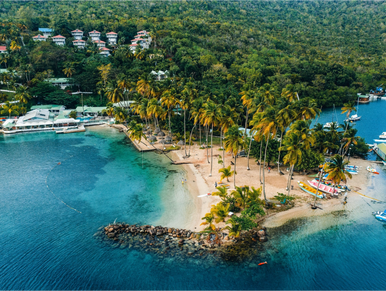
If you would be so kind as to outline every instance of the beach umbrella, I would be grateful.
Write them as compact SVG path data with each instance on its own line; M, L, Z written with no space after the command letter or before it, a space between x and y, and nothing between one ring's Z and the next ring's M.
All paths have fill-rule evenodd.
M154 141L157 141L157 138L155 136L151 136L147 139L152 142Z
M184 142L185 141L181 140L176 144L179 145L184 145Z
M157 134L161 131L160 128L157 127L154 132L156 134Z
M172 142L172 140L170 136L166 136L165 141L166 143L171 144Z
M166 135L165 134L163 131L160 131L157 135L158 137L162 137Z

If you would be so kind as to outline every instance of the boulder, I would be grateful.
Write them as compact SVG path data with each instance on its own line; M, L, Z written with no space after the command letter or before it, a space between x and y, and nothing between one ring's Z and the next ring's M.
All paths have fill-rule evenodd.
M180 245L184 243L184 240L182 239L180 240L179 240L178 244L179 242L179 246Z
M261 242L265 242L269 240L268 239L266 236L261 236L263 237L259 237L259 241Z
M115 233L110 232L109 234L108 232L108 237L110 238L114 238L115 237Z
M263 230L259 230L257 234L260 238L261 237L265 236L265 231Z

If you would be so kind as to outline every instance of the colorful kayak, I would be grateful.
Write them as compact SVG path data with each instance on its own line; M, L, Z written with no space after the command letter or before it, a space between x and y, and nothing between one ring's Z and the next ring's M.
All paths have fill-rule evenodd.
M377 220L379 220L383 222L386 222L386 209L384 212L376 211L378 212L373 212L373 214Z
M321 183L319 185L319 182L315 180L311 180L313 181L308 181L308 182L313 188L318 189L318 184L319 186L319 191L320 191L334 195L338 195L340 192L341 191L336 188L334 190L334 187L332 186L325 185Z
M376 171L376 169L369 166L367 167L367 171L368 171L375 174L379 174L380 173Z
M310 186L309 186L302 182L298 181L298 184L301 189L309 194L314 195L312 196L316 196L321 199L325 197L324 196L320 194L317 194L315 189Z
M343 185L336 185L335 188L343 190L343 191L348 190L350 189L347 186ZM333 187L335 185L332 183L328 182L324 180L322 180L321 183L322 184ZM314 180L319 181L319 179L317 178Z

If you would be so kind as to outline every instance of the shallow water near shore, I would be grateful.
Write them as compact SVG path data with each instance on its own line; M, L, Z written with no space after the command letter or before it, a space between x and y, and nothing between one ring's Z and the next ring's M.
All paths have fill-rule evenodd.
M291 221L281 227L269 230L270 238L268 243L255 245L242 261L233 262L207 256L203 259L187 259L177 255L161 257L151 252L127 249L115 248L100 242L93 236L99 227L117 220L133 224L162 224L167 226L182 227L194 209L189 193L180 182L185 175L181 167L171 165L165 157L152 153L145 153L142 166L142 155L134 150L127 139L115 130L109 128L101 130L90 129L85 134L57 135L52 133L24 134L7 137L0 136L0 150L2 154L0 180L0 220L2 227L0 238L0 289L276 289L384 289L386 281L382 268L385 246L386 227L371 216L372 210L384 210L386 204L373 204L358 196L349 200L346 210L318 217ZM380 175L370 178L366 195L385 200L382 189L386 189L385 171L381 171ZM256 266L262 261L268 261L268 265Z

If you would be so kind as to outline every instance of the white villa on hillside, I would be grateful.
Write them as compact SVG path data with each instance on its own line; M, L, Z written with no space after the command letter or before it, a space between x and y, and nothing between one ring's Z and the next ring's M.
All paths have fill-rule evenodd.
M80 39L77 39L73 41L73 45L81 49L85 48L86 42L84 40Z
M59 35L52 37L53 42L58 45L63 46L65 45L65 39L67 39L63 36Z
M6 53L7 53L6 46L0 46L0 52L1 54Z
M108 39L109 45L113 45L117 44L117 35L118 37L117 33L113 32L108 32L110 33L106 33L106 35Z
M106 43L104 41L100 40L97 40L93 42L96 43L98 48L102 48L106 46Z
M75 30L74 30L71 32L73 37L74 37L75 40L81 40L83 37L83 31L82 31L78 29L77 29Z
M139 31L133 40L131 40L132 44L130 46L131 51L134 52L139 44L142 50L143 49L149 49L151 43L151 39L152 40L147 31Z
M49 82L56 86L58 86L63 90L67 87L72 85L69 78L49 78L44 81Z
M33 37L33 40L36 41L46 41L47 37L45 36L43 36L39 34L38 35Z
M101 47L100 49L99 47L100 53L98 54L108 57L110 54L110 49L109 49L105 47Z
M166 69L165 73L164 71L157 71L159 72L151 71L150 75L151 73L154 77L155 75L155 80L157 81L161 81L167 78L169 74L169 73Z
M38 31L44 34L42 35L45 36L47 38L51 36L53 32L53 30L49 28L39 28Z
M100 32L99 32L95 30L94 30L90 32L89 33L89 37L91 37L91 40L94 41L100 40Z

